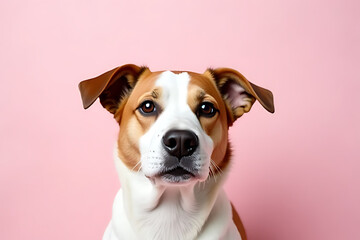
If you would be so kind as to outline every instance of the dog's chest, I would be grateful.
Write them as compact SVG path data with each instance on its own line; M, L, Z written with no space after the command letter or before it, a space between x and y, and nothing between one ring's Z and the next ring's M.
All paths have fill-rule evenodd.
M130 239L129 236L134 236L134 239L154 239L165 240L172 239L176 240L191 239L195 239L203 224L207 216L205 209L199 208L194 205L190 205L183 201L181 196L172 192L163 194L157 205L154 209L147 209L147 207L153 203L150 195L148 199L142 198L142 204L137 204L137 201L128 202L121 189L114 203L114 210L117 214L113 214L113 222L119 226L114 228L122 230L115 234L121 239ZM130 207L133 203L137 206L134 209L134 205ZM128 211L131 207L133 211Z
M150 212L144 212L138 215L139 230L141 228L141 236L150 239L172 239L176 240L187 239L194 239L200 230L203 223L199 217L200 214L193 214L195 213L190 211L185 210L181 203L181 199L168 198L164 197L161 201L160 205L154 210Z

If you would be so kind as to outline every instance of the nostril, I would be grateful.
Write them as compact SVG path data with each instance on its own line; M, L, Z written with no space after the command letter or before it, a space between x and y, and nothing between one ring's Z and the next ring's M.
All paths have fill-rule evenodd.
M185 149L190 149L191 148L191 144L189 143L192 141L188 140L185 140L184 145Z
M196 138L192 138L190 139L186 139L184 143L184 147L185 149L190 151L195 147L197 147L198 143L196 142L198 142Z
M164 143L170 148L175 148L177 144L177 142L175 138L171 138L169 139L168 139L167 143Z

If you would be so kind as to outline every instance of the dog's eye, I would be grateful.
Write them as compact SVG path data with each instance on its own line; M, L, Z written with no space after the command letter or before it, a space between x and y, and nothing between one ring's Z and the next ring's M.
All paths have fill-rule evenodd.
M205 117L210 118L214 116L218 111L214 106L212 103L208 102L204 102L200 104L197 113L198 117L202 116Z
M146 116L151 115L155 113L156 113L156 107L154 103L155 102L153 102L149 100L145 101L138 107L140 108L138 108L141 114Z

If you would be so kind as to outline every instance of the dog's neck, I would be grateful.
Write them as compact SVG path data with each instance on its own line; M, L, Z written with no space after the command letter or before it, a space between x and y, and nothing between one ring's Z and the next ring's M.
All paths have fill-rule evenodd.
M117 169L122 186L122 199L125 213L130 225L137 234L148 239L194 239L202 229L212 210L215 202L221 189L226 173L213 177L208 178L205 182L197 182L183 186L164 186L147 178L140 172L130 171L119 158L116 150L114 156Z

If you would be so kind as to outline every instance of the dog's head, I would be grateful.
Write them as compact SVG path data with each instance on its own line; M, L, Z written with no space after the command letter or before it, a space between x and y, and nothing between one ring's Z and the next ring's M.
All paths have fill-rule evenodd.
M206 180L209 175L215 175L228 165L230 153L228 141L228 127L232 125L235 120L250 110L254 102L258 100L267 111L274 113L273 97L270 91L250 83L245 77L235 70L227 68L209 69L203 74L173 71L152 72L147 68L129 64L114 69L92 79L82 81L79 85L84 108L89 108L98 97L102 106L112 113L120 126L120 130L117 144L119 157L130 171L137 171L143 173L147 177L165 185L182 185L191 182Z

